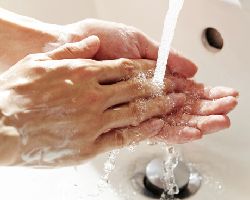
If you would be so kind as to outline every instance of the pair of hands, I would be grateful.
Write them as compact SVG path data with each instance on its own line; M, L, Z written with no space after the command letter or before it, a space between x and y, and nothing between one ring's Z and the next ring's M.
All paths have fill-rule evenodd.
M65 165L74 164L91 157L101 152L126 145L149 138L154 139L160 139L172 143L182 143L201 138L203 134L214 132L229 127L230 123L226 114L234 108L237 102L235 97L239 94L234 89L223 87L208 88L187 79L194 76L197 70L196 66L191 61L171 52L168 64L170 74L166 77L165 82L164 94L160 96L155 96L155 89L151 82L156 62L158 45L138 30L119 24L93 20L87 20L66 26L61 29L62 33L68 36L65 44L49 52L29 55L1 75L1 83L0 94L4 97L0 102L0 107L3 114L2 123L17 136L20 140L14 163L18 164L22 163L30 165ZM131 59L117 59L124 57Z

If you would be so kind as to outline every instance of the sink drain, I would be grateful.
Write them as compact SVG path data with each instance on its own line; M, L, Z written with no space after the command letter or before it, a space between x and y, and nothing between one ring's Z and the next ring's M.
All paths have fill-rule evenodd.
M154 171L151 175L151 177L146 173L147 169L146 171L137 173L130 179L133 189L138 193L139 193L144 196L153 199L159 199L161 195L164 190L162 188L162 184L159 180L159 175L155 174L153 181L152 182L153 173L157 172L157 170L152 170ZM199 189L201 185L202 178L198 171L194 168L190 166L186 166L185 164L181 162L180 166L179 164L179 172L176 169L175 176L182 170L185 170L184 174L183 171L181 175L179 174L179 178L182 177L181 182L180 180L178 184L180 188L180 190L179 194L175 196L178 199L185 199L189 197L194 195ZM150 164L151 163L155 164L159 161L155 162L154 160L149 163ZM186 180L187 171L186 170L188 170L188 176Z

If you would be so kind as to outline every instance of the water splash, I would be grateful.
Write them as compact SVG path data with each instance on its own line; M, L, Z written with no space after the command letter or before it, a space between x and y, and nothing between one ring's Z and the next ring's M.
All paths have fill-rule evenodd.
M169 9L166 15L162 37L161 42L159 49L156 69L154 73L153 82L157 88L161 89L164 84L163 82L165 75L167 63L168 58L171 45L173 38L176 25L179 13L183 5L184 0L169 0ZM170 147L164 146L167 148L168 158L163 164L164 176L165 187L165 191L162 195L161 200L172 199L174 198L174 194L178 194L179 190L175 180L173 171L178 163L178 154L171 145ZM119 150L113 150L109 155L109 157L104 165L104 174L101 179L98 185L99 191L100 193L109 186L109 177L111 173L114 169L117 156L119 154ZM139 79L143 81L145 78L144 74ZM134 150L134 145L130 146L130 150ZM157 90L157 93L161 94L161 90Z
M163 161L163 174L164 190L163 194L161 196L160 200L166 200L174 199L174 195L178 194L179 193L179 189L177 184L176 183L174 175L174 170L177 165L178 165L179 159L179 153L175 150L173 146L169 146L166 148L167 154L167 159Z
M184 3L184 0L169 0L169 8L165 18L164 26L160 45L158 53L157 65L154 73L153 82L157 87L162 88L164 87L164 79L166 71L167 63L170 51L171 45L174 35L174 33L177 22L178 17ZM164 145L167 151L168 156L167 160L165 160L163 164L164 184L164 191L160 199L161 200L167 200L174 199L174 195L179 193L179 188L175 181L174 172L173 172L178 163L178 154L175 150L173 146L169 146Z
M103 192L107 187L108 189L109 183L109 179L110 175L113 171L115 168L116 160L118 155L120 151L119 149L115 149L117 150L112 150L109 154L108 159L105 161L104 166L104 173L100 180L98 184L98 189L100 193Z

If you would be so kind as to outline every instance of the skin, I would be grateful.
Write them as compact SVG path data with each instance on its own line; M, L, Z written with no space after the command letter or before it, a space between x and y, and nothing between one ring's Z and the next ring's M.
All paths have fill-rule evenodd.
M208 88L189 80L197 72L197 67L189 60L173 52L170 55L168 64L169 74L166 78L164 92L160 96L155 95L156 90L151 81L158 49L158 44L137 29L120 24L90 19L64 26L47 24L31 19L0 10L0 23L6 28L0 30L0 38L3 44L0 48L2 66L10 66L28 54L39 52L48 52L43 54L34 54L25 58L1 75L1 92L2 99L0 105L1 111L1 130L0 139L5 145L0 147L0 160L3 165L35 165L58 166L76 164L101 152L120 147L149 138L166 141L170 143L182 143L201 138L203 134L214 132L229 127L230 123L226 114L236 106L238 93L234 89L223 87ZM46 154L61 151L61 156L52 160L46 159ZM117 59L126 57L133 60ZM94 34L99 37L87 37ZM31 157L36 159L26 159Z
M116 59L121 58L157 60L158 48L158 43L153 40L141 31L133 27L122 24L93 19L87 19L67 25L59 25L44 23L35 19L19 15L0 8L0 24L2 28L0 31L1 46L0 47L0 67L7 69L8 68L29 54L45 52L53 50L66 43L78 42L92 35L96 35L99 39L100 47L95 55L93 59L101 60ZM168 62L168 68L174 73L178 73L189 78L193 77L197 71L197 66L189 60L173 51L170 54Z
M23 164L33 166L37 165L54 166L70 165L79 163L101 152L120 147L149 138L160 138L173 143L181 143L201 138L202 134L207 132L216 124L218 130L230 126L227 116L223 120L216 115L222 116L232 110L236 104L236 100L233 96L238 94L233 90L228 88L214 88L206 90L201 87L199 91L203 94L205 100L199 98L191 104L190 119L184 126L169 123L168 116L173 117L176 110L184 113L180 114L186 117L185 109L188 95L197 85L193 82L187 87L189 80L171 75L165 79L166 86L162 95L156 95L157 89L152 83L151 78L156 62L151 60L133 59L135 60L124 59L97 61L83 58L91 56L90 51L98 53L97 36L87 38L83 41L69 44L47 53L29 55L0 76L1 83L0 94L3 97L0 102L2 116L1 121L2 126L5 130L3 134L12 136L12 140L16 140L15 149L12 145L12 164L17 165ZM62 152L66 153L55 159L49 160L47 155L52 152ZM205 96L212 90L219 94L220 101L213 101L215 96ZM203 115L208 116L210 124L206 130L199 129L200 126L207 125L207 121L203 119ZM144 79L138 77L142 72L146 75ZM74 59L80 52L82 58ZM196 123L190 121L199 118Z

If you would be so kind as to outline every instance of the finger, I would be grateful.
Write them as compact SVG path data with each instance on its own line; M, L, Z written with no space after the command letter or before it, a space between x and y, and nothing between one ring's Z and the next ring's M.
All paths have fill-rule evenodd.
M192 62L186 58L182 56L179 54L172 52L170 52L168 60L168 64L167 65L172 74L179 74L184 77L189 78L193 77L196 73L198 69L196 65Z
M122 80L126 80L133 77L137 76L141 73L144 73L146 77L149 70L153 70L155 66L156 62L151 60L141 60L143 59L133 60L127 59L121 58L123 59L111 60L105 60L101 62L101 65L98 70L99 71L98 80L100 84L109 84L117 82Z
M213 101L209 100L199 100L192 105L187 105L185 108L186 113L190 114L199 115L223 115L228 113L232 110L234 109L237 104L237 99L234 97L229 96L223 98L217 99Z
M238 91L232 88L221 86L217 86L219 87L208 87L204 88L202 97L209 99L217 99L229 96L238 97L239 95Z
M171 126L165 123L159 134L153 138L151 139L156 139L167 143L169 144L173 144L186 143L192 141L197 140L202 138L202 134L200 130L192 127L184 126Z
M169 117L166 119L169 124L177 126L187 126L192 127L198 129L203 133L201 134L207 134L217 132L224 129L229 128L230 124L230 120L227 116L223 115L215 115L203 116L199 116L184 114L181 119L177 119L174 117Z
M168 64L167 65L171 73L176 73L188 78L192 77L196 74L197 70L197 66L191 61L177 53L173 51L171 51L169 55L168 62ZM142 32L139 37L141 45L142 58L153 60L157 60L158 56L158 52L159 44L144 34Z
M126 103L134 100L135 99L142 98L146 98L158 95L162 92L159 87L158 87L152 82L151 75L147 76L149 77L141 77L130 79L126 81L121 81L115 84L109 85L108 88L113 92L109 95L110 97L107 102L108 106L109 107L118 104ZM165 94L167 94L171 92L186 92L186 88L185 90L186 85L186 81L173 76L168 76L168 77L164 79L164 86L163 90Z
M146 98L151 97L160 93L161 92L152 82L152 80L142 79L131 79L127 81L122 81L112 85L108 86L107 86L110 92L111 92L108 99L107 100L107 108L119 104L127 103L139 98Z
M47 54L50 58L55 60L66 59L75 59L79 58L86 59L93 58L97 52L100 46L100 41L98 37L96 36L91 36L78 42L72 43L67 43L61 46L54 50L47 53Z
M135 101L123 106L110 109L106 110L104 113L104 121L107 126L105 129L110 129L119 127L123 127L131 125L135 126L144 121L153 117L158 116L165 115L171 112L176 108L177 108L184 105L185 100L185 95L183 94L169 94L171 95L155 97L154 99L142 100Z
M156 135L159 133L164 124L164 121L160 119L152 119L150 120L142 123L135 127L129 126L131 127L119 129L115 129L108 132L99 136L96 142L97 149L99 149L99 151L107 150L111 148L118 148L123 147L127 145L141 141Z
M195 82L195 81L169 75L165 79L165 84L166 92L172 91L179 92L183 92L188 93L199 98L206 99L210 100L217 99L229 96L237 97L240 94L235 89L221 86L213 87L204 86L203 84Z
M203 84L198 84L193 81L169 75L164 80L164 93L174 92L178 92L187 93L198 99L202 98L203 99L212 100L229 96L238 96L238 92L232 88L224 87L216 87L212 88L210 87L204 88ZM160 92L158 88L153 84L151 79L148 79L144 78L131 79L127 81L122 81L117 83L110 86L112 92L111 97L107 100L108 107L114 105L128 102L133 100L137 98L146 98L154 95Z

